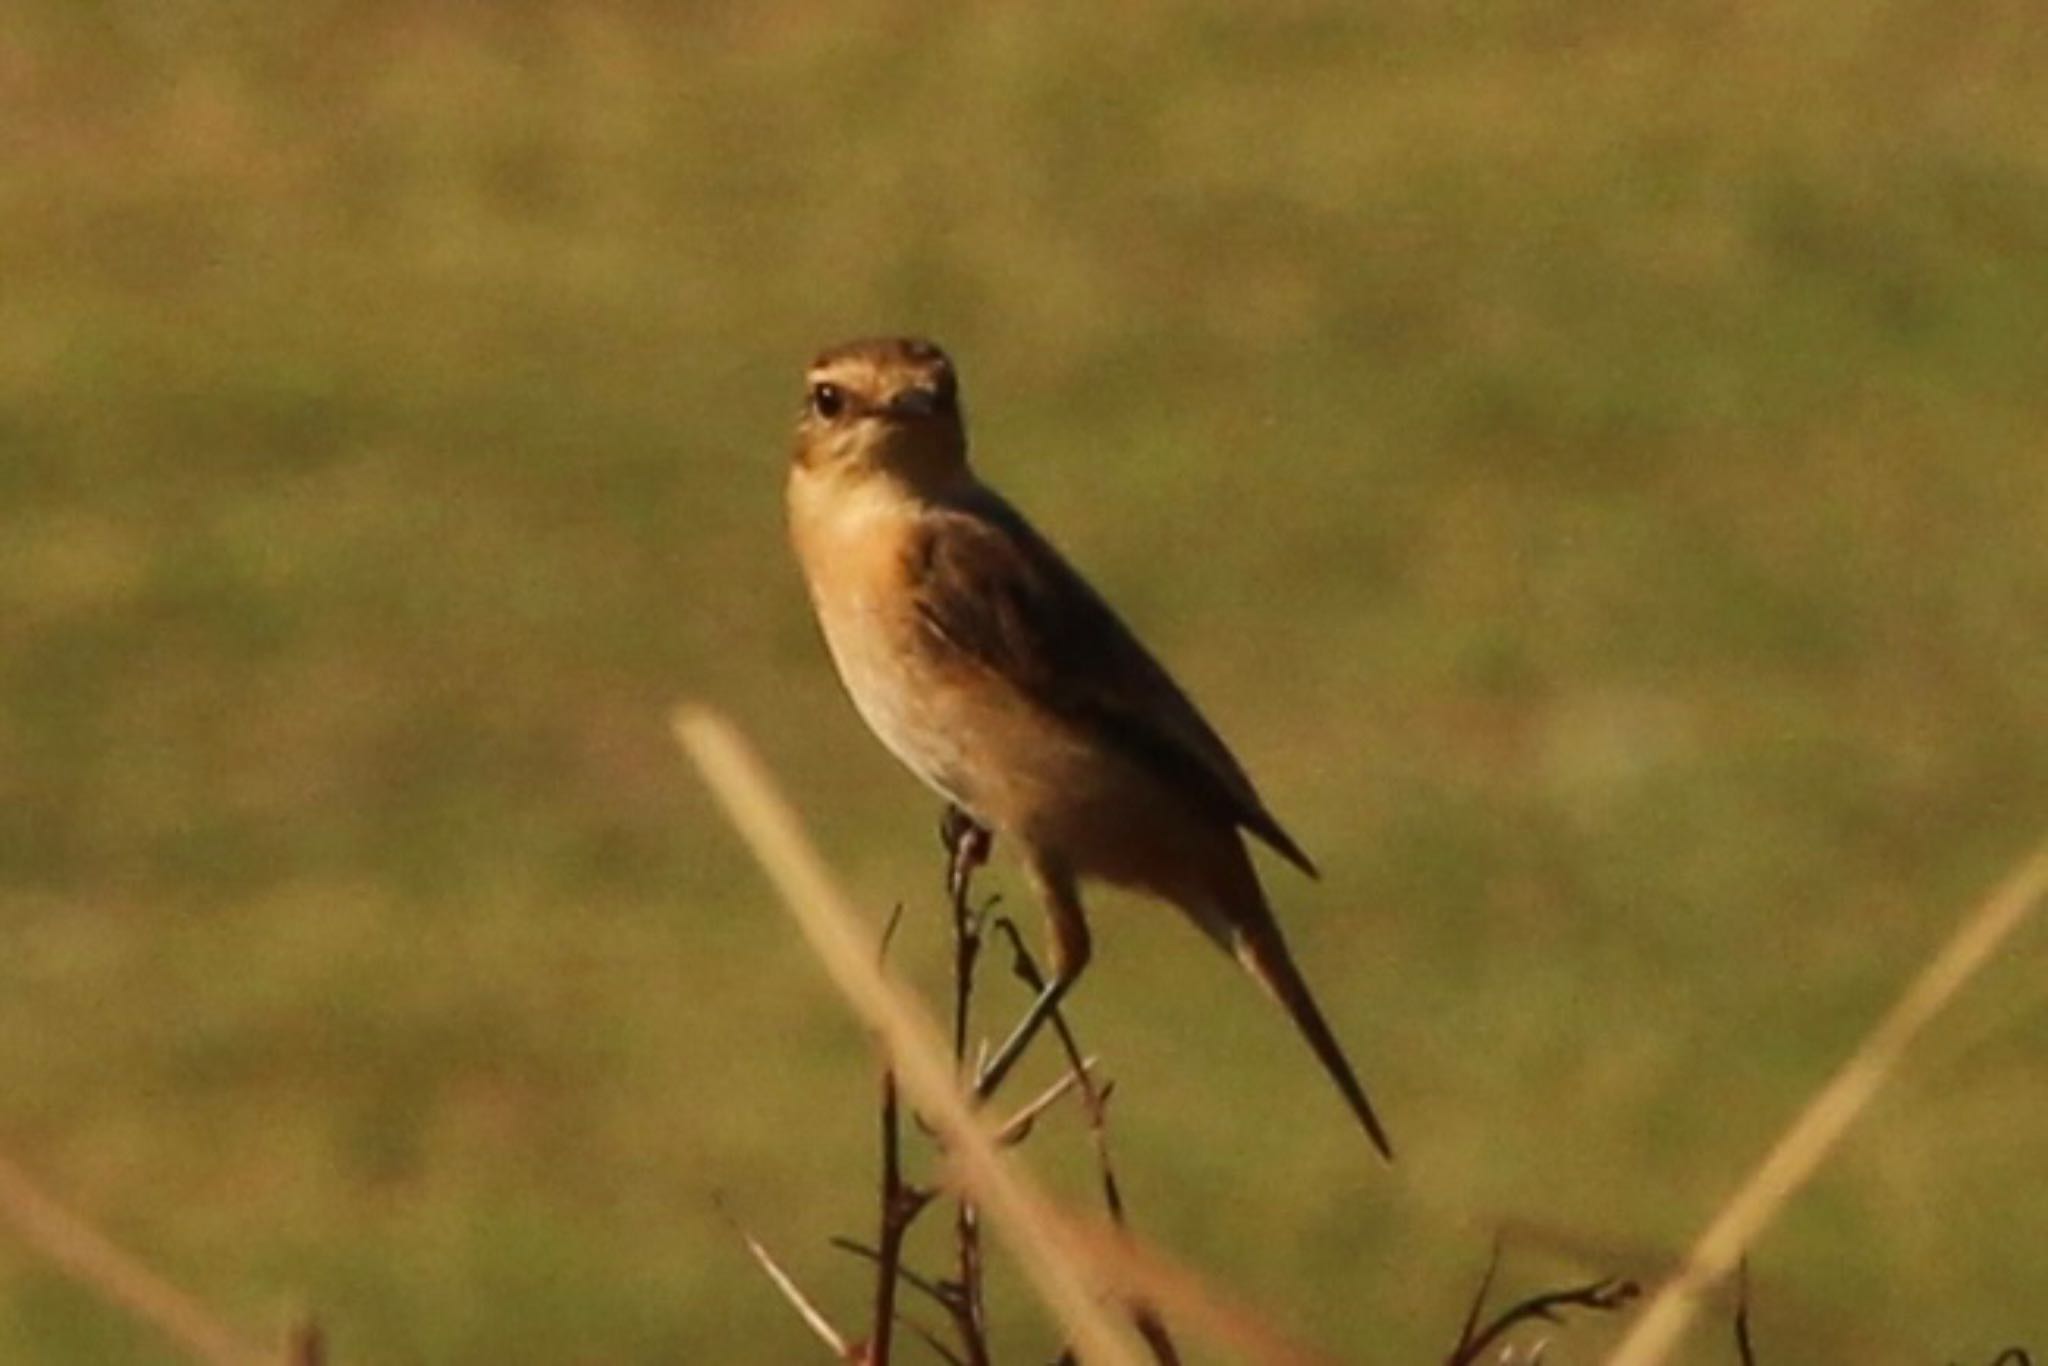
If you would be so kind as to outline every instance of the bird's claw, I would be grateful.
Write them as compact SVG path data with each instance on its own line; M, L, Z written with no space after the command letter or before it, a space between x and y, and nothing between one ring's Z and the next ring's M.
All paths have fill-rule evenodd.
M949 804L942 815L939 832L942 845L949 853L948 890L957 901L963 895L968 881L975 870L987 862L993 846L993 834L956 804Z

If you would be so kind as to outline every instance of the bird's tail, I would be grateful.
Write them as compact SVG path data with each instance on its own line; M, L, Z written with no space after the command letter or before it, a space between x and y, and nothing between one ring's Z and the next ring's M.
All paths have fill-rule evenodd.
M1231 927L1231 947L1235 956L1288 1013L1381 1155L1389 1162L1394 1161L1391 1143L1350 1063L1298 969L1276 923L1268 916Z

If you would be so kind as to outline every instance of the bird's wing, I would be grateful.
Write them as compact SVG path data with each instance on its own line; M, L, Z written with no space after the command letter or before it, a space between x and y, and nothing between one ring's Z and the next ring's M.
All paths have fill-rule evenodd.
M1310 876L1319 876L1313 863L1267 810L1240 764L1175 682L1087 582L1007 503L988 490L932 511L911 550L909 563L922 623L937 641L1004 678L1033 702L1115 746L1230 823L1254 833Z

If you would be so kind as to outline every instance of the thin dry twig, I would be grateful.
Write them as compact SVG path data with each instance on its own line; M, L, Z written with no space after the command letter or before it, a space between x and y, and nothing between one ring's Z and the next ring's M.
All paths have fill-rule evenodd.
M949 1287L926 1278L907 1264L898 1264L895 1275L905 1284L918 1291L951 1315L954 1305L954 1297ZM853 1239L841 1236L834 1236L828 1240L829 1246L877 1265L881 1262L877 1249Z
M940 1358L951 1366L968 1366L967 1361L939 1338L935 1333L924 1325L907 1317L902 1320L905 1325Z
M906 1186L902 1176L900 1109L894 1072L885 1063L881 1075L881 1180L875 1306L869 1338L869 1354L875 1366L890 1366L896 1316L897 1268L901 1260L904 1238L922 1203Z
M952 1044L956 1074L967 1077L973 993L987 913L971 905L972 878L992 849L992 836L957 806L949 805L941 819L940 837L947 856L945 882L951 914L955 947ZM956 1318L968 1366L989 1366L983 1253L979 1213L969 1192L961 1191L954 1208Z
M1114 1224L1120 1229L1128 1227L1127 1213L1110 1151L1107 1124L1107 1104L1111 1087L1095 1085L1063 1009L1055 1009L1049 1019L1068 1063L1067 1073L1080 1087L1105 1204ZM1154 1307L1139 1299L1129 1305L1134 1326L1153 1354L1157 1366L1179 1366L1180 1354L1164 1321ZM1046 980L1013 920L999 916L994 923L1011 944L1014 972L1034 996L1045 991Z
M1734 1331L1740 1366L1757 1366L1751 1330L1750 1309L1751 1309L1749 1263L1746 1257L1738 1263L1737 1276L1737 1300L1734 1321Z
M1487 1349L1514 1328L1531 1321L1561 1323L1560 1310L1576 1308L1597 1312L1612 1312L1627 1305L1640 1295L1640 1287L1631 1280L1609 1277L1572 1288L1538 1293L1510 1306L1480 1327L1481 1314L1497 1273L1501 1246L1496 1238L1486 1269L1462 1326L1458 1342L1446 1359L1446 1366L1471 1366Z
M874 1360L877 1366L887 1366L890 1335L882 1329L885 1314L893 1314L893 1287L898 1278L927 1293L946 1313L960 1342L960 1352L941 1346L928 1330L908 1319L901 1320L945 1357L964 1366L986 1366L990 1360L982 1276L983 1262L978 1219L972 1201L964 1196L956 1204L955 1227L956 1279L941 1285L926 1280L902 1264L901 1247L911 1225L937 1192L904 1188L900 1175L899 1144L892 1091L885 1120L884 1183L886 1210L894 1211L875 1250L848 1240L835 1240L835 1245L875 1261L878 1282ZM990 838L955 808L949 808L940 830L947 852L946 884L955 934L954 1043L962 1077L971 1075L966 1055L973 991L987 911L971 905L972 874L986 860ZM1095 1060L1086 1059L1017 1111L997 1129L997 1142L1009 1148L1029 1137L1038 1117L1080 1083L1084 1088ZM884 937L884 952L898 919L893 915Z
M1663 1360L1691 1322L1705 1293L1727 1276L1756 1238L1831 1152L1897 1066L1910 1045L1980 968L2001 948L2048 893L2048 845L2043 845L1967 917L1835 1074L1813 1098L1756 1169L1709 1223L1676 1275L1664 1285L1609 1359L1608 1366L1654 1366Z
M971 1359L987 1360L986 1338L978 1337L975 1326L967 1316L967 1306L955 1283L933 1282L899 1260L892 1271L895 1277L930 1300L946 1314L962 1347L958 1352L941 1344L934 1334L899 1310L898 1321L907 1325L950 1361L969 1366ZM831 1246L874 1264L880 1274L883 1261L876 1249L848 1238L836 1237L829 1240Z
M1026 1173L1002 1154L989 1121L976 1113L965 1097L936 1027L918 1004L905 998L876 968L871 940L755 755L728 723L701 709L687 708L676 714L674 732L782 895L790 912L840 991L865 1023L880 1036L905 1094L944 1139L954 1177L972 1195L1010 1246L1026 1278L1093 1366L1136 1366L1140 1360L1126 1328L1099 1303L1092 1290L1102 1271Z
M1106 1088L1097 1088L1088 1072L1075 1037L1062 1009L1054 1009L1049 1020L1068 1063L1067 1076L1074 1078L1080 1087L1104 1186L1106 1204L1114 1220L1120 1224L1125 1223L1125 1210L1108 1155L1106 1132ZM1013 971L1034 996L1045 991L1046 979L1014 921L1007 917L996 917L994 926L1008 940L1013 956Z
M834 1245L873 1261L876 1272L875 1306L868 1350L871 1366L888 1366L894 1350L894 1328L901 1322L947 1360L971 1366L990 1360L979 1279L980 1255L978 1228L970 1201L962 1200L956 1223L962 1279L942 1286L924 1279L903 1263L903 1247L911 1226L931 1203L936 1191L907 1185L902 1174L900 1107L892 1073L884 1066L882 1083L880 1232L874 1248L846 1239L834 1239ZM969 909L970 879L981 858L964 842L974 838L971 828L948 821L945 830L955 843L949 850L947 884L955 915L957 969L972 971L979 948L967 944L978 932L978 919ZM898 1281L921 1290L944 1310L962 1346L958 1352L940 1342L927 1327L901 1314L895 1305ZM999 1128L998 1141L1012 1147L1027 1138L1038 1116L1074 1087L1077 1077L1070 1073L1027 1104ZM901 904L894 909L882 936L879 958L883 962L901 918ZM959 983L954 996L959 1010L964 1011L971 1001L971 983ZM956 1048L965 1045L964 1015L955 1021Z
M838 1360L849 1362L866 1360L865 1350L846 1340L822 1310L802 1289L762 1242L720 1206L720 1211L741 1238L748 1251L772 1283L815 1336L832 1350Z
M50 1196L21 1167L0 1154L0 1214L34 1250L115 1307L149 1324L191 1356L212 1366L251 1366L275 1361L275 1353L255 1347L213 1315L201 1303L154 1272Z
M903 1246L910 1228L931 1198L932 1193L909 1186L902 1174L900 1105L895 1072L884 1057L880 1080L880 1178L875 1306L865 1359L873 1366L890 1366L897 1322L896 1297ZM876 958L877 972L882 971L904 910L900 902L892 910L879 941Z
M1085 1087L1098 1063L1098 1059L1091 1056L1082 1060L1078 1068L1071 1068L1007 1119L998 1130L998 1138L1007 1146L1013 1146L1027 1139L1038 1118L1053 1105L1078 1086Z
M904 905L899 901L893 905L878 942L877 953L878 964L886 962L895 937L904 918Z
M1487 1265L1470 1303L1461 1326L1457 1342L1447 1360L1455 1361L1478 1336L1480 1319L1497 1273L1502 1253L1501 1237L1497 1234L1492 1242Z
M766 1247L720 1205L720 1209L774 1285L812 1331L839 1359L869 1366L889 1366L895 1326L902 1321L894 1306L903 1238L930 1195L907 1185L902 1178L900 1110L894 1076L885 1063L880 1074L880 1104L881 1161L879 1225L880 1251L871 1253L878 1266L873 1329L866 1345L850 1343ZM878 941L877 969L885 962L903 913L900 903L892 911Z

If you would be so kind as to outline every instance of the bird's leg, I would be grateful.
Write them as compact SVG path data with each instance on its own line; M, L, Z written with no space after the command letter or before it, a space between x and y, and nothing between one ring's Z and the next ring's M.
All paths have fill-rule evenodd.
M1037 997L1006 1041L982 1069L974 1087L977 1100L986 1100L992 1096L1038 1032L1056 1012L1063 997L1078 977L1076 973L1054 976Z
M959 806L949 802L941 818L939 836L947 854L946 883L954 930L955 960L953 1039L956 1066L966 1069L973 978L981 944L981 918L968 904L971 877L976 868L986 861L994 837Z
M986 863L993 846L993 833L977 823L960 805L949 803L942 815L939 832L941 841L948 854L947 890L956 907L965 900L969 882L975 870Z
M980 1072L975 1085L976 1098L983 1101L992 1096L1038 1032L1057 1012L1062 1000L1081 975L1091 957L1091 940L1072 875L1064 870L1039 864L1032 871L1047 907L1051 936L1051 976L1013 1031Z

